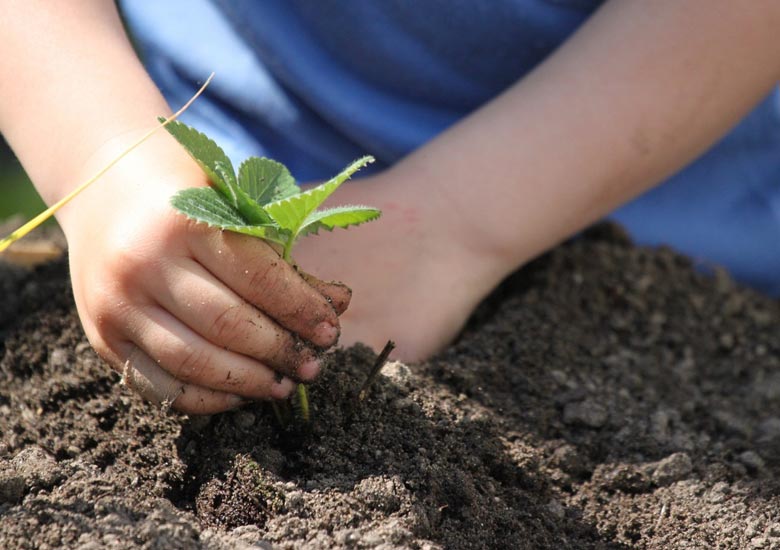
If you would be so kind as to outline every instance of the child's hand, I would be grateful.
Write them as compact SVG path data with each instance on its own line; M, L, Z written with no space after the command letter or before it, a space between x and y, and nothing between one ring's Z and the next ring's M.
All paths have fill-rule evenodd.
M169 402L177 409L192 413L212 413L236 407L247 399L285 398L295 386L294 380L311 380L320 371L315 349L333 346L339 337L339 315L349 303L349 289L341 285L323 283L307 276L308 283L264 241L195 224L170 208L167 198L180 188L206 184L205 176L171 138L165 135L124 161L64 210L60 218L69 240L71 272L77 305L86 332L95 349L123 376L126 383L154 402ZM105 161L105 155L98 155L83 172L90 174Z

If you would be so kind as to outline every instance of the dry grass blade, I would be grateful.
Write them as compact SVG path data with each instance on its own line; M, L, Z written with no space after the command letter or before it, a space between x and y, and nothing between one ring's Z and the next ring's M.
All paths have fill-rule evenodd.
M176 112L147 133L129 147L120 153L94 176L87 181L81 184L59 201L40 214L0 241L0 254L4 253L9 246L29 233L51 217L59 210L101 177L110 169L123 158L147 140L159 130L178 118L202 93L212 80L214 73L212 73L201 87L185 105Z

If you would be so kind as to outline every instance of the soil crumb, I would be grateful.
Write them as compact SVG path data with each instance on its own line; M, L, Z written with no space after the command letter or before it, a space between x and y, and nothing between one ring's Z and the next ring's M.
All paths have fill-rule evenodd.
M376 357L361 345L329 354L324 375L310 389L313 423L280 428L269 408L262 402L228 414L193 418L157 410L120 386L119 379L91 350L77 320L64 261L29 270L0 266L0 518L0 549L110 548L181 549L403 548L418 549L641 549L780 548L780 303L735 284L719 269L706 274L669 249L635 248L615 226L600 226L540 258L507 280L479 309L456 343L429 362L413 365L389 362L362 403L355 396Z

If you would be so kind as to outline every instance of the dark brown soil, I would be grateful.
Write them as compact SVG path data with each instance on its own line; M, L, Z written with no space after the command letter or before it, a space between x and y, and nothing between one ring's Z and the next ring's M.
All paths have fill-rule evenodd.
M709 278L694 271L689 261L667 250L636 249L614 230L600 228L544 257L516 275L482 306L458 342L436 359L421 365L388 364L363 404L354 395L375 357L360 346L332 354L326 374L311 389L314 423L282 431L262 404L206 419L162 413L129 393L88 347L75 315L63 264L48 265L32 273L3 267L0 277L0 548L456 548L654 548L780 548L780 303L738 287L719 271Z

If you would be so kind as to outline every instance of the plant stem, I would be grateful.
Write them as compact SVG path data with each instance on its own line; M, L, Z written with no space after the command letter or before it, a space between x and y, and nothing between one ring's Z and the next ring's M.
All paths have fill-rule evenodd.
M291 256L291 252L292 246L295 240L291 238L291 239L287 241L284 245L282 258L288 263L292 265L293 264Z
M308 423L310 420L310 416L308 394L307 390L305 385L301 383L297 385L297 390L302 419Z
M310 420L310 411L309 406L308 393L304 384L301 383L297 385L297 393L301 415L304 421L308 423ZM282 257L288 264L293 265L293 262L291 256L291 249L296 239L291 238L285 242L283 249Z

